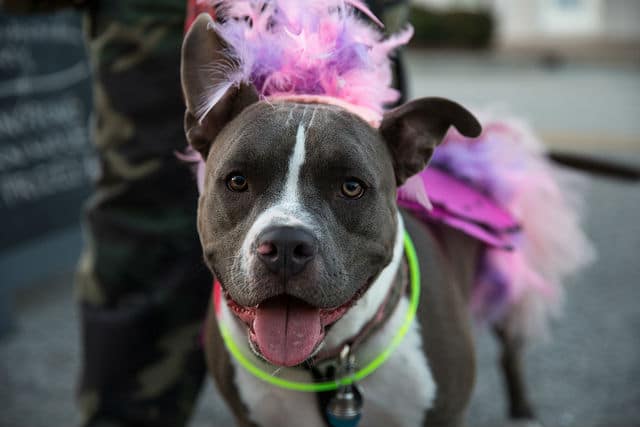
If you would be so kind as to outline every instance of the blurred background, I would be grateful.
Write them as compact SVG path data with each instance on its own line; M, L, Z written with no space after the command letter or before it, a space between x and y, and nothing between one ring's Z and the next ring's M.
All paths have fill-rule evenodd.
M31 427L77 424L79 417L74 406L74 389L80 361L78 321L73 296L73 277L82 245L81 210L99 168L90 142L91 102L90 70L84 46L81 17L71 10L46 15L18 16L0 13L0 426ZM403 54L411 97L440 95L477 109L490 109L526 118L554 151L614 162L632 168L640 168L640 0L413 0L409 17L417 32L412 44ZM585 174L587 178L586 203L586 227L599 252L599 261L574 279L567 298L565 316L557 323L552 342L538 344L529 352L527 366L533 397L545 426L627 427L640 426L640 224L640 185L636 182ZM470 414L470 425L493 426L502 424L504 408L495 347L488 333L478 328L479 376ZM228 413L214 397L209 383L191 425L228 425Z

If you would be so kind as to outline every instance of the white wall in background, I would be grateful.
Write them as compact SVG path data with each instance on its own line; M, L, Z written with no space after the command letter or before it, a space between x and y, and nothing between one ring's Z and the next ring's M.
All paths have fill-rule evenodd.
M602 22L604 4L603 0L537 0L540 13L539 27L540 31L548 35L596 35L602 32L603 27Z
M498 37L501 41L505 41L527 39L534 37L539 34L540 22L540 14L539 5L537 0L494 0L494 12L496 16Z

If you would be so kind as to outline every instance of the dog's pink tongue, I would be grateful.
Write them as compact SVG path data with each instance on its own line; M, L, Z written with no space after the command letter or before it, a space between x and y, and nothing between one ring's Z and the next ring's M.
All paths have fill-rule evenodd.
M295 366L308 359L322 336L322 329L319 309L312 307L301 301L288 297L276 297L259 304L253 326L258 347L264 358L273 364L281 366Z

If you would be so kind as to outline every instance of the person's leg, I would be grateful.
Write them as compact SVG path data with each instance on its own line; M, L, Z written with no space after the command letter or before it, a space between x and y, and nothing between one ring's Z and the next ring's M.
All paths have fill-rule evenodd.
M212 278L204 266L196 230L197 188L189 167L178 160L174 154L186 147L182 126L184 107L180 92L179 65L185 0L107 0L94 3L89 31L91 36L90 49L95 70L96 142L102 169L95 191L86 208L86 231L88 242L80 264L77 284L82 326L83 365L79 387L79 399L86 426L180 426L188 419L204 377L205 365L200 345L200 332L209 298Z

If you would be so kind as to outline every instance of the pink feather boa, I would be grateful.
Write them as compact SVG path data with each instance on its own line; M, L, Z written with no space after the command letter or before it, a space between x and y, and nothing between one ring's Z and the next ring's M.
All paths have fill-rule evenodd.
M299 95L332 97L354 106L369 110L381 117L385 105L398 99L399 93L391 87L392 75L389 57L396 48L407 43L414 31L410 27L386 39L379 27L372 25L379 22L361 1L323 0L296 1L292 0L257 0L237 1L229 0L217 3L216 13L222 22L214 24L216 30L229 44L228 53L234 60L224 64L214 64L210 67L211 89L203 95L196 114L199 118L204 117L228 89L243 82L253 84L263 98ZM357 14L358 10L371 18L373 23L368 22Z

